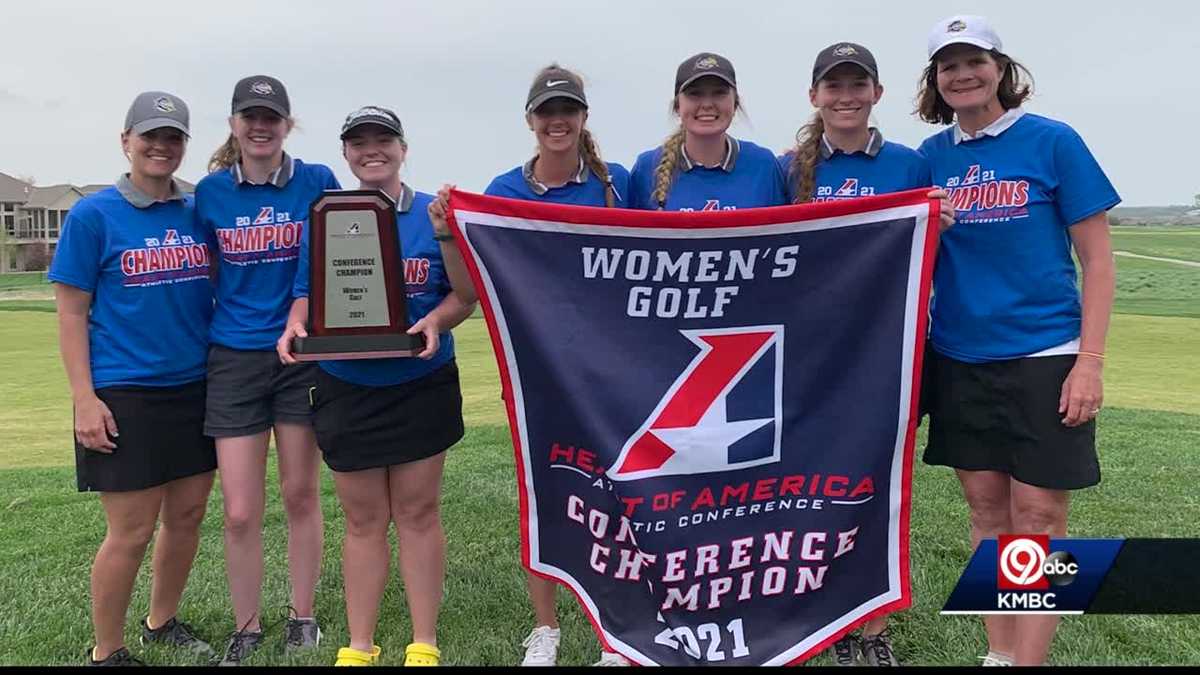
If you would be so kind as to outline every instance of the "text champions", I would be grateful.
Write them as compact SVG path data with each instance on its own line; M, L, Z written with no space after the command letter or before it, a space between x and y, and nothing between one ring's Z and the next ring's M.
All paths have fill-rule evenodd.
M739 287L735 282L753 280L759 274L766 274L775 279L791 277L796 271L799 246L793 245L776 248L758 248L672 252L602 247L582 247L580 251L583 276L587 279L622 279L635 283L629 289L626 310L628 316L638 318L648 317L697 319L722 317L726 308L739 294Z

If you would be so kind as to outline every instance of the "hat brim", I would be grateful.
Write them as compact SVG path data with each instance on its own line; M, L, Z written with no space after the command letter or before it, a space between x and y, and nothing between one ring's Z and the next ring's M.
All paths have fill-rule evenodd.
M377 126L391 134L403 139L403 131L392 124L377 118L373 119L367 119L357 120L349 126L342 130L339 139L344 140L352 134L356 129L368 126Z
M177 120L169 118L152 118L136 123L128 130L135 134L140 135L159 128L172 128L180 131L186 136L190 138L190 131L186 125Z
M712 77L720 79L736 90L736 82L724 73L712 72L704 72L695 74L685 80L677 86L676 91L677 94L682 91L695 82L706 77Z
M846 58L834 62L830 64L825 68L814 75L812 82L814 86L818 82L839 65L847 64L852 64L857 66L864 70L868 75L878 82L878 72L861 62L853 59Z
M946 47L956 44L966 44L974 46L987 51L999 50L997 46L981 38L969 37L956 37L941 43L929 53L929 59L933 60L940 51Z
M248 99L239 103L232 111L234 114L239 113L251 108L258 107L266 108L285 118L290 116L290 112L277 102L269 99L253 98L255 99Z
M543 104L555 98L566 98L577 102L587 110L588 105L585 99L571 92L563 91L555 91L551 90L542 93L535 97L527 103L526 110L528 112L534 111Z

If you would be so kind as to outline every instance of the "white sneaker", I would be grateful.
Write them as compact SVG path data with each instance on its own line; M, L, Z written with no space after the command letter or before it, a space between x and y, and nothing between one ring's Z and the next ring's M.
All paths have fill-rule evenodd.
M995 652L989 651L987 655L979 657L982 661L982 666L1007 667L1013 666L1012 657L1007 655L1001 654Z
M534 628L522 644L527 649L521 666L555 666L560 639L560 629L553 629L548 626L543 625Z
M627 667L633 665L627 659L619 654L612 652L602 651L600 658L593 666L610 667Z

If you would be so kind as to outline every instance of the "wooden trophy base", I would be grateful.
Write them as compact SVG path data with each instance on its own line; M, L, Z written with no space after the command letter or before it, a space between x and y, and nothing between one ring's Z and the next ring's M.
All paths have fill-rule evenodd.
M401 334L342 336L313 336L292 338L292 356L299 361L340 360L410 357L422 351L425 346L424 336L420 334Z

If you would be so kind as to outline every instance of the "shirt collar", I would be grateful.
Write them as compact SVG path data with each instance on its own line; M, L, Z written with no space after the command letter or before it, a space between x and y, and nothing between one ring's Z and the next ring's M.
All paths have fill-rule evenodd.
M992 123L972 135L965 132L957 122L953 128L953 140L956 145L965 141L977 140L987 136L998 136L1008 129L1024 115L1025 111L1019 106L1008 110Z
M726 135L726 155L722 163L717 168L726 172L730 172L734 169L740 149L740 145L737 139L730 136ZM685 144L681 144L679 152L681 165L683 171L687 172L701 165L694 162L688 157L686 153Z
M874 158L880 151L884 143L884 139L880 131L874 127L870 127L869 132L869 137L866 145L863 149L850 152L846 152L833 146L826 135L822 134L819 152L821 159L826 160L830 159L834 154L840 153L850 155L861 153L865 154L869 157Z
M279 167L270 173L265 184L269 184L279 188L285 187L293 176L294 170L294 160L284 151L282 161ZM236 184L254 184L243 174L240 161L234 163L230 168Z
M537 159L536 155L525 163L522 168L522 175L527 185L534 194L540 196L544 195L550 188L535 178L534 169L534 165ZM579 161L579 166L576 174L568 179L569 183L582 184L587 182L587 167L581 154Z
M398 213L403 214L409 212L413 204L415 196L415 192L407 183L402 183L401 190L397 204L397 209Z
M162 200L155 199L138 188L132 181L129 174L122 174L114 185L121 195L134 207L144 209L160 202L168 202L176 200L184 200L185 196L174 179L171 180L170 193L166 199Z

